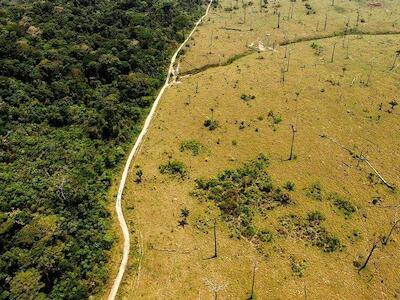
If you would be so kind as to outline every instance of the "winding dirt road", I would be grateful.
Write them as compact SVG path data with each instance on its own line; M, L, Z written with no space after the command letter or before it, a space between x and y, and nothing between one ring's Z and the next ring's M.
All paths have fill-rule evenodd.
M170 84L169 82L174 69L174 65L177 57L182 48L185 46L203 20L209 13L213 0L210 0L205 13L195 24L193 29L185 41L180 46L172 56L166 80L157 97L152 106L151 110L146 119L142 129L132 149L126 162L119 186L116 202L116 210L118 219L124 238L124 244L122 258L117 276L116 277L108 297L108 300L114 300L117 294L119 288L128 263L128 260L130 248L130 237L128 228L122 210L122 198L125 185L131 163L137 152L149 128L151 122L154 116L160 100L166 89Z

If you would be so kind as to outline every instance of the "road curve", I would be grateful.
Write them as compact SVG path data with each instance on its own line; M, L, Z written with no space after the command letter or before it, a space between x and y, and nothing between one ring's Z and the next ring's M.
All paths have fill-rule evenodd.
M117 217L123 234L124 240L123 254L118 273L115 279L107 300L114 300L116 296L124 274L127 266L130 248L130 240L129 231L122 210L122 198L125 185L131 163L137 152L149 128L149 126L154 116L160 100L166 89L169 85L169 83L176 59L179 53L189 40L203 20L209 13L213 0L210 0L205 13L195 24L194 28L189 35L172 56L166 80L157 97L152 106L151 110L146 119L142 129L132 149L126 162L119 186L116 202L116 207Z

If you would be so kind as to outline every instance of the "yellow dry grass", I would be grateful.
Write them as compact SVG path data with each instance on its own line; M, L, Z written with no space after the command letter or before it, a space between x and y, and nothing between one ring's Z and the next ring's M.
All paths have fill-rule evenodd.
M400 182L400 107L390 110L389 102L400 97L400 69L389 70L395 51L399 50L400 35L349 35L342 47L342 36L313 41L324 49L319 56L310 46L312 41L294 43L289 46L290 64L283 84L281 69L287 67L284 46L272 51L250 54L224 66L214 67L184 78L166 91L147 137L131 170L124 198L124 211L132 236L132 249L129 268L119 295L123 299L213 299L210 282L224 287L218 294L219 299L244 299L250 290L253 263L257 260L256 293L258 299L280 299L319 298L342 299L392 298L399 294L400 276L398 270L400 258L399 236L396 230L389 244L376 250L367 268L358 274L353 262L360 254L365 258L375 239L389 231L399 200L399 194L380 184L371 184L367 175L373 171L364 161L359 163L341 145L363 153L377 170L390 182L398 186ZM211 202L201 201L188 194L194 190L194 178L209 178L228 168L235 168L264 152L271 160L269 172L277 186L292 180L297 186L292 194L295 204L268 212L265 218L257 217L257 225L274 233L274 239L258 250L248 241L230 238L231 230L219 217L218 209ZM213 41L211 61L218 57L227 57L247 50L238 41L258 39L261 32L272 32L278 41L287 29L291 37L314 35L315 21L323 16L324 6L335 16L339 11L329 6L330 1L308 1L317 11L317 15L302 16L303 2L296 2L293 20L283 21L286 29L274 29L273 14L261 19L258 7L248 8L248 18L253 20L254 31L234 32L220 29L221 25L235 27L240 12L233 15L223 10L231 1L220 1L222 8L213 11L209 20L202 26L182 61L195 61L196 68L208 63L203 56L208 50L210 32L219 37ZM303 216L316 209L326 216L323 226L346 246L342 251L327 253L298 239L280 237L276 234L278 217L290 214ZM399 12L400 6L396 1L385 1L387 10L367 10L365 1L360 1L367 31L398 30L394 12ZM327 193L336 192L349 198L359 209L347 220L326 200L320 202L306 197L304 190L317 180ZM183 180L160 174L158 167L172 158L182 161L188 168L188 178ZM198 140L207 149L197 157L178 149L183 140ZM340 27L347 12L354 14L358 2L337 0L335 4L346 10L329 25ZM218 217L219 258L206 259L213 255L212 221ZM304 277L297 277L291 270L291 256L297 261L305 260ZM292 124L296 126L295 160L288 161ZM181 208L189 208L189 225L184 228L177 226ZM202 124L211 114L220 126L211 132ZM281 116L283 121L273 127L268 116L269 110ZM140 185L134 182L137 167L143 169L144 179ZM255 99L246 102L241 99L241 94L254 95ZM350 238L354 230L359 231L361 238L354 241ZM372 198L378 196L382 199L379 205L371 205ZM332 47L337 43L333 64L331 60ZM281 1L283 15L289 1ZM349 42L349 58L346 47Z

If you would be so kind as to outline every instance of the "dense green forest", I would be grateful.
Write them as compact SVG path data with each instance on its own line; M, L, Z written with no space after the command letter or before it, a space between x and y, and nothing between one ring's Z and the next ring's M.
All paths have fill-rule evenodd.
M0 299L81 299L97 292L108 277L107 260L114 239L110 231L107 192L116 169L124 156L152 102L158 88L162 85L170 55L201 13L203 0L2 0L0 4Z

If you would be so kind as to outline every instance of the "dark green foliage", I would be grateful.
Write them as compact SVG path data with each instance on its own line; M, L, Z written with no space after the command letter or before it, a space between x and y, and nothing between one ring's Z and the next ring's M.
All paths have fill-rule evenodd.
M253 95L242 94L241 97L241 99L247 102L248 101L255 99L256 97Z
M262 230L257 233L259 239L263 242L271 242L273 238L273 234L269 231L266 230Z
M209 129L211 131L212 131L218 128L218 122L216 120L212 119L206 119L203 124L204 126L205 127Z
M324 49L323 47L314 42L309 46L316 51L313 53L318 56L320 56L322 53Z
M390 105L392 110L398 105L398 101L397 103L396 99L394 99L390 101L389 104Z
M271 111L268 112L268 118L270 122L270 126L275 132L276 130L276 125L277 125L282 122L282 117L279 115L278 115L271 110Z
M279 222L282 226L278 231L281 235L301 239L311 243L311 245L316 246L325 252L333 252L341 249L342 247L340 240L329 233L326 230L320 223L325 219L319 212L314 212L309 214L307 218L303 218L299 216L293 215L286 216L279 219Z
M308 221L313 222L320 222L325 220L325 219L324 215L321 212L317 211L313 211L315 212L310 212L307 217Z
M352 214L356 212L357 209L356 208L350 201L343 197L335 193L331 193L328 198L333 204L337 209L337 210L343 214L346 218L351 216Z
M136 177L135 175L135 182L137 183L141 183L143 179L143 173L142 169L137 169L135 173Z
M180 216L181 218L178 222L178 226L181 226L183 229L187 224L188 226L188 222L187 219L189 215L190 212L189 211L187 208L182 208L180 212Z
M24 283L28 284L30 297L40 299L40 293L51 299L83 299L96 292L108 276L106 264L113 239L107 234L109 214L106 209L107 193L115 168L124 157L128 144L139 129L140 123L166 75L166 66L173 50L200 13L201 0L154 1L150 0L95 0L20 1L2 0L0 9L0 299L23 299Z
M221 211L224 218L239 234L249 238L255 237L259 233L260 239L264 238L268 241L268 237L253 226L253 219L256 213L264 213L279 206L284 206L291 203L290 196L274 186L270 177L266 171L269 161L265 155L260 154L256 159L246 163L240 168L224 171L216 177L208 180L198 179L196 181L197 188L193 194L199 197L215 202Z
M168 161L168 163L163 165L160 165L159 168L161 174L166 174L176 176L184 177L186 174L186 169L183 163L179 161L175 160L170 160L172 161Z
M305 260L299 261L294 258L296 257L290 256L291 270L292 268L293 275L300 277L303 277L305 272L306 266L306 262Z
M183 152L187 150L191 151L193 156L195 156L199 155L203 148L204 148L202 144L195 140L186 140L188 141L183 141L180 146L180 151Z
M295 183L290 181L289 181L285 183L283 187L288 191L294 191L295 189Z
M322 201L323 199L323 192L322 187L320 183L317 182L312 184L311 183L310 187L306 188L305 191L306 196L310 198L315 200Z

